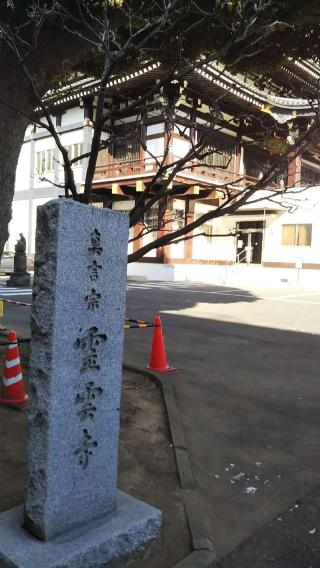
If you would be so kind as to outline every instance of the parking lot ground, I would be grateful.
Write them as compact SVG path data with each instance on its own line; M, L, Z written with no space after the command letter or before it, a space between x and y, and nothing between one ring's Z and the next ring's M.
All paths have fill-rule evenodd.
M205 502L209 527L218 556L221 560L283 513L310 492L316 490L319 480L320 425L318 421L320 388L319 376L320 368L319 334L320 326L320 294L316 292L303 292L291 290L249 290L212 287L204 285L170 285L147 283L142 290L140 285L131 284L128 291L128 304L131 317L151 318L156 308L162 318L169 360L181 369L179 374L167 377L173 382L179 410L192 460L196 479ZM138 337L131 332L126 335L126 358L147 362L151 339L142 338L140 330ZM256 556L250 568L257 568ZM300 545L304 547L311 541L307 539Z
M262 534L259 547L267 537L270 523L284 527L276 518L301 511L309 496L316 492L319 481L320 429L319 413L320 376L320 293L309 291L230 288L197 283L129 282L127 294L127 316L150 321L156 313L161 316L169 361L180 368L180 373L166 377L173 385L198 487L205 501L207 521L219 559L224 562L230 561L230 568L235 565L228 555L253 540L255 534ZM320 530L320 517L319 513L311 519L315 526L302 528L306 516L301 515L299 538L294 539L290 524L276 533L283 544L279 549L289 546L291 557L303 558L302 550L306 548L306 564L300 564L299 568L320 567L316 552L307 547L312 543L310 530ZM145 365L149 359L152 329L139 329L126 331L125 360L140 366ZM29 333L29 313L27 308L7 305L5 321L23 335ZM242 565L248 568L262 568L248 551ZM275 557L275 566L283 568L283 558ZM18 298L32 298L21 294ZM9 297L15 298L14 290Z

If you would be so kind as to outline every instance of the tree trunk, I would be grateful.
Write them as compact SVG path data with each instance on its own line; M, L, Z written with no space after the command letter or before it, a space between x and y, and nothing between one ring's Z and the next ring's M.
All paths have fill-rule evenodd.
M12 214L12 203L14 192L16 168L26 128L31 121L27 118L38 105L32 88L12 51L0 40L0 260L8 237L8 227ZM56 72L60 72L65 61L70 66L75 65L81 61L85 52L81 40L74 38L61 27L45 27L38 39L38 49L29 56L26 64L31 75L36 78L38 91L43 95L51 84ZM25 172L27 177L30 172Z
M21 114L21 112L28 114L31 113L34 106L34 100L29 86L16 63L6 49L2 48L0 55L1 80L0 85L0 260L2 255L4 247L9 235L8 231L8 227L12 214L12 202L14 193L15 183L16 168L28 121L26 117ZM27 177L29 172L25 172Z
M2 255L5 244L9 236L8 227L12 214L12 202L14 193L16 168L24 136L25 130L27 126L27 121L20 116L14 116L15 113L9 112L4 106L0 104L0 260ZM1 92L3 84L0 89Z

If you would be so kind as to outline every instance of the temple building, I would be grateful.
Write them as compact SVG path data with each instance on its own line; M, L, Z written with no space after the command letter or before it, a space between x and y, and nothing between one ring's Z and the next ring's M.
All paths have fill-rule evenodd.
M173 179L171 197L165 201L165 211L159 211L160 205L148 211L142 222L150 230L139 238L141 229L138 225L131 230L129 252L136 251L165 231L181 227L206 212L217 208L224 194L218 189L228 186L233 191L240 191L255 183L274 165L275 171L272 181L252 200L232 214L207 221L204 226L196 230L194 238L149 251L144 257L128 265L128 274L155 280L196 280L214 283L315 287L320 286L320 154L316 142L300 157L294 158L286 168L278 167L279 156L289 151L297 137L308 132L314 117L310 96L320 78L320 67L313 62L288 60L279 70L266 75L231 73L215 62L196 68L180 81L175 81L150 99L139 117L130 102L151 89L165 75L160 64L151 63L129 75L114 78L108 86L106 104L122 110L122 119L112 123L113 141L100 151L94 179L92 203L129 213L155 174L160 162L173 163L184 157L201 136L205 136L205 146L209 150L202 160L189 160ZM45 129L28 127L18 164L10 236L5 250L13 250L18 233L26 234L28 255L33 255L37 206L64 193L58 186L63 180L63 169L53 139ZM50 102L57 130L71 157L75 158L90 150L98 80L86 79L50 94ZM88 160L84 158L74 166L75 179L80 192L83 186ZM166 119L163 112L164 100L171 108L174 121ZM160 213L168 221L162 229L158 222ZM102 136L108 142L108 127Z

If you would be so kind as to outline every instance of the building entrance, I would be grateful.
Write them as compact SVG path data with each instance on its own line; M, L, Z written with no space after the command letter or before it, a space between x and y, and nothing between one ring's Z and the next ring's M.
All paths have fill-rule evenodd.
M237 223L237 229L238 233L237 242L237 262L252 264L261 264L262 256L263 233L264 229L264 221L244 221Z

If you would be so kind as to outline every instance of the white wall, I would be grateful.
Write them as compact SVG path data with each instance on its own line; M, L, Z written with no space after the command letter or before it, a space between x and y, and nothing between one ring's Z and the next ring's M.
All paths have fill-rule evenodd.
M170 281L174 280L174 265L151 263L143 263L135 262L128 264L127 272L128 276L134 277L136 276L145 278L149 280L155 280Z
M148 280L171 281L182 281L207 282L213 284L224 283L226 278L226 271L228 267L224 266L213 266L189 264L164 264L135 262L128 264L127 274L132 278L137 277L142 277Z
M125 200L121 201L117 201L113 203L112 208L115 211L126 212L126 213L130 211L134 206L134 200ZM131 254L133 251L133 242L129 242L128 243L128 254ZM129 241L134 237L134 229L132 226L129 230Z
M185 244L182 240L180 243L170 245L170 246L166 247L166 254L170 255L170 258L176 259L180 259L184 258L184 250ZM173 215L177 215L180 214L184 215L185 207L185 203L182 201L177 199L173 201ZM172 227L173 231L178 229L179 225L177 221L174 221Z
M83 142L83 129L78 129L73 131L61 134L60 138L63 145L66 146ZM55 144L53 139L51 136L35 140L35 156L40 151L52 149L55 149ZM80 163L76 163L73 168L76 183L82 183L82 167ZM35 169L34 177L34 187L37 188L47 187L49 185L48 181L40 181L38 172ZM54 182L54 171L50 172L44 172L43 176L51 182ZM62 182L64 178L63 167L59 165L59 181ZM36 158L35 160L35 167L36 169Z
M142 241L142 246L144 246L154 241L157 237L157 232L151 232L143 236ZM147 254L146 252L145 257L156 257L156 249L151 249Z
M235 255L236 245L234 237L213 237L209 238L204 236L198 236L193 239L193 258L200 260L212 260L231 261L235 259ZM196 229L195 233L200 233L205 232L210 226L213 235L223 234L227 234L232 231L235 225L235 220L230 217L222 217L220 218L210 220L205 224ZM195 203L195 215L199 216L215 208L207 205L205 203Z
M48 198L44 198L34 199L32 202L32 216L31 237L31 253L33 254L35 251L35 235L36 231L37 211L37 207L44 204L53 198L49 197Z
M40 178L44 176L51 182L55 181L54 180L54 171L49 172L45 172L41 175L37 170L37 165L36 156L38 152L53 149L55 148L55 144L53 138L50 136L35 140L35 153L34 176L34 187L39 188L48 187L48 181L41 181Z
M20 200L18 201L14 201L12 207L12 219L9 226L9 233L10 235L7 243L6 250L14 251L14 246L19 237L19 233L22 232L26 239L28 246L28 230L29 222L28 218L29 212L29 200Z
M38 205L42 204L55 197L63 191L55 188L50 182L55 181L54 176L59 170L59 180L63 182L63 168L58 166L56 162L53 162L53 171L42 174L50 181L40 181L38 172L34 170L31 174L32 177L30 181L31 153L34 146L35 159L34 168L36 168L36 154L39 152L54 149L58 155L53 138L49 135L42 138L35 137L34 140L25 142L22 146L18 162L16 174L15 197L13 203L13 216L9 227L10 235L8 242L6 245L6 250L14 250L14 245L20 232L23 232L27 241L27 250L33 253L35 246L34 247L36 224L36 209ZM81 127L75 130L61 134L61 140L64 146L80 143L83 143L85 129ZM62 117L62 126L83 122L83 109L79 107L67 110ZM82 182L82 165L75 165L74 170L76 183L80 185ZM25 136L30 136L32 133L32 129L28 128ZM47 131L37 128L37 133ZM20 192L26 191L25 195Z
M178 158L182 158L188 153L190 146L189 142L186 140L181 139L177 138L173 138L173 155Z
M77 122L79 122L83 121L84 117L84 113L83 108L77 107L76 108L72 108L67 110L66 112L62 114L61 121L61 126L65 126L73 124Z
M164 132L164 124L163 122L161 123L150 125L147 126L147 136L158 134Z
M294 263L298 260L302 262L320 264L320 187L308 190L304 193L295 197L299 200L300 207L291 213L283 209L275 213L264 215L263 209L254 216L236 215L230 217L222 217L212 221L214 234L224 234L235 229L237 221L254 220L257 216L261 221L265 216L266 228L263 249L263 262L287 262ZM245 264L237 265L173 264L168 265L141 263L133 263L128 266L128 273L131 277L142 276L150 280L175 281L199 281L214 284L223 284L246 287L275 288L287 287L313 290L320 290L320 270L293 268L272 268L255 265L248 266ZM234 237L216 237L211 239L211 243L204 237L196 237L193 242L194 251L193 258L201 260L229 260L234 261L236 252L236 241ZM310 247L294 247L282 245L282 224L299 224L312 223L312 241ZM195 213L200 214L208 211L209 206L202 203L195 203ZM280 208L269 202L266 202L267 208ZM251 208L260 209L260 204L256 205ZM177 258L176 254L171 253L172 258Z
M147 126L146 133L147 138L146 143L146 148L153 156L158 157L162 156L164 152L164 136L159 137L161 138L148 139L148 136L164 133L164 122L159 123ZM148 158L148 152L146 152L146 158Z
M272 201L264 200L256 204L252 203L245 206L242 211L259 208L263 217L265 211L266 230L264 235L262 259L263 262L302 263L320 263L320 187L313 187L301 191L301 188L291 190L282 195L272 194ZM282 232L284 224L312 224L312 235L311 246L290 246L282 244ZM255 197L271 195L270 192L265 191L258 193ZM277 210L274 213L268 214L269 209ZM287 207L282 207L281 205L287 204Z
M147 280L164 281L177 281L204 282L213 285L225 285L234 286L238 288L259 288L263 289L270 288L292 288L312 290L320 290L320 270L307 270L272 268L267 268L254 265L248 266L244 264L237 266L189 264L165 264L143 263L136 262L128 264L128 276L132 279L141 277Z
M30 142L25 142L22 146L19 158L16 172L16 176L15 191L19 191L28 189L30 184L30 154L31 146Z
M225 237L216 237L212 239L212 247L214 251L214 259L217 260L234 261L236 256L236 238L232 236L227 236ZM219 235L225 235L234 231L235 225L235 220L230 217L221 217L213 221L214 234Z
M300 209L291 214L288 212L278 214L275 218L271 218L267 223L264 242L263 257L263 262L295 262L299 259L300 262L309 263L320 263L320 208L316 207L312 210L304 210ZM308 224L312 223L312 233L311 246L290 246L282 244L282 228L284 224Z
M74 131L61 134L61 141L64 146L72 145L79 143L83 143L83 129L79 129ZM81 184L82 180L82 165L79 161L74 164L73 168L75 183ZM60 169L60 181L63 182L64 176L63 166Z
M146 141L147 152L146 153L146 159L150 159L151 162L152 160L152 156L158 157L163 156L164 152L164 138L162 137L160 138L152 139ZM148 152L150 152L151 156L148 155Z

